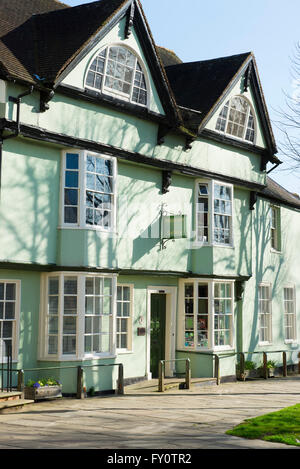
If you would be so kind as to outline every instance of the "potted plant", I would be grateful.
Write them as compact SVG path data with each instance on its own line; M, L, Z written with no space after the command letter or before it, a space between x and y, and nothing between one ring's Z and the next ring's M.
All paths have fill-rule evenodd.
M238 377L238 379L243 380L247 379L248 378L252 378L256 377L257 374L256 369L256 365L253 361L249 360L246 360L244 364L244 368L243 372L241 372L239 364L237 367Z
M268 360L267 363L267 370L268 376L269 378L274 377L276 365L276 362L272 360ZM264 364L262 363L260 367L260 371L261 377L264 377Z
M52 399L62 397L62 387L61 383L57 380L53 378L42 378L36 381L30 379L24 388L24 395L25 399L35 400L34 401L46 399Z

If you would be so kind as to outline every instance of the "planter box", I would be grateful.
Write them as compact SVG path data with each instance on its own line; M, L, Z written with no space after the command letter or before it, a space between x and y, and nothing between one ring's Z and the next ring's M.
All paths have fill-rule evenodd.
M237 372L237 379L240 380L244 380L248 379L257 378L258 376L257 370L255 369L251 369L253 370L244 370L244 373Z
M275 368L268 368L267 370L268 376L268 378L271 378L275 376ZM263 379L264 377L264 369L262 368L260 368L260 375Z
M56 385L52 386L42 386L38 388L30 387L25 387L24 390L24 398L36 401L40 400L49 399L53 399L62 397L62 386Z

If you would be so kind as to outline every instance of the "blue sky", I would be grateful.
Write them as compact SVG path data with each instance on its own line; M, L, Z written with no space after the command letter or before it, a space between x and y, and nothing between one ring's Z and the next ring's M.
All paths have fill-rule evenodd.
M291 68L291 59L293 55L295 44L300 41L300 0L253 0L246 2L239 0L141 0L147 18L156 44L171 49L185 62L210 59L235 54L252 51L255 56L264 93L276 140L279 144L281 137L275 123L278 119L278 111L286 109L284 93L290 94L294 92ZM290 191L300 193L300 167L297 173L290 170L288 164L284 163L269 175ZM66 0L67 5L74 6L90 2L90 0ZM277 156L282 159L282 155L278 152Z

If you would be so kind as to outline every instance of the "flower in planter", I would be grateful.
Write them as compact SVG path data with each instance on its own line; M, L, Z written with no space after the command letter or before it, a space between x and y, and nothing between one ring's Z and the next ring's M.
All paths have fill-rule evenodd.
M61 384L61 382L53 378L41 378L41 379L37 381L31 380L28 381L27 386L28 387L32 387L36 389L46 386L60 386Z

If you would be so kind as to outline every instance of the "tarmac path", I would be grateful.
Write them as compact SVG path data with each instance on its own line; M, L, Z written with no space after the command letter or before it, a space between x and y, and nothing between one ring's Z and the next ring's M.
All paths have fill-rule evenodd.
M227 435L224 432L246 419L271 412L300 403L300 375L279 378L222 384L218 386L196 387L191 390L171 390L164 393L129 390L125 389L125 396L114 396L96 397L79 400L69 398L35 403L24 407L21 411L0 415L0 449L117 449L121 450L158 449L172 450L201 449L297 449L299 448L256 440L247 440Z

